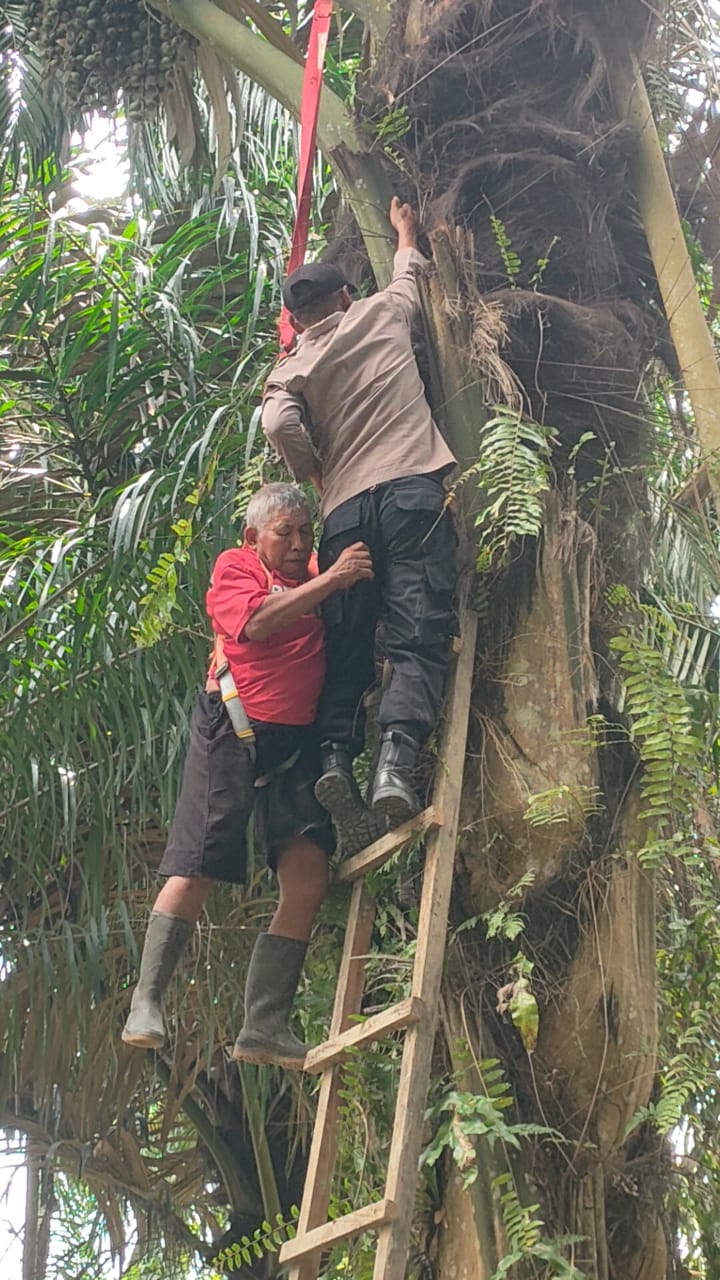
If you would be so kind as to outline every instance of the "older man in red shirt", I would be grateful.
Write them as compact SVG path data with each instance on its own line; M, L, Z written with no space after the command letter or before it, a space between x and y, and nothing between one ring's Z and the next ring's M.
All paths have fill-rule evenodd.
M235 1059L301 1068L307 1049L287 1025L314 920L326 893L334 839L328 815L313 795L320 770L319 746L312 728L325 675L324 630L317 609L329 596L373 575L370 553L362 543L352 546L322 575L312 562L313 524L304 494L292 484L269 484L249 502L243 545L223 552L215 564L206 607L255 739L253 745L236 734L216 681L216 657L194 711L179 798L160 873L168 878L156 899L146 934L139 977L122 1040L139 1048L161 1048L165 1038L161 1000L214 882L244 883L246 872L246 828L252 812L256 844L279 879L279 904L266 933L258 936L246 978L245 1021L232 1053Z

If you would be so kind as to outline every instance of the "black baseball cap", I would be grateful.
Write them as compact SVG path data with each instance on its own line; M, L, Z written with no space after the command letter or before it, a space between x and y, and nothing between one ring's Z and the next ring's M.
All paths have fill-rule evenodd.
M355 292L355 287L338 267L329 263L318 262L301 266L291 273L284 282L282 292L283 301L288 311L294 313L314 304L346 287Z

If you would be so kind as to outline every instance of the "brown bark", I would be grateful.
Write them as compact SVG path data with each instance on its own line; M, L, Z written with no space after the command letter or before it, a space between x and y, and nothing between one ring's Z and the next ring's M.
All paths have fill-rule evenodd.
M472 830L466 861L471 900L486 907L530 870L537 889L561 873L567 858L583 841L588 815L595 803L599 777L597 756L586 721L597 702L597 683L589 641L594 543L592 532L574 513L564 510L557 493L548 497L546 519L531 598L519 611L512 637L488 654L485 705L500 698L501 707L497 716L482 715L483 740L479 755L468 763L470 774L465 821ZM539 826L532 823L541 795L552 805L553 821ZM482 832L486 857L476 857L478 827Z
M438 1280L490 1280L496 1266L496 1260L493 1237L480 1230L474 1208L474 1200L477 1193L473 1188L464 1189L459 1172L450 1165L447 1174L442 1209L431 1249L431 1256Z
M642 869L631 850L638 847L638 797L632 794L620 819L620 848L629 852L627 858L616 856L588 872L587 887L581 905L583 935L566 982L541 1017L534 1076L546 1110L561 1120L564 1133L578 1135L578 1147L589 1139L600 1160L607 1161L619 1154L629 1120L649 1101L655 1075L657 1048L655 897L655 875Z
M592 1276L594 1280L606 1280L610 1278L605 1207L605 1182L604 1171L601 1165L597 1165L583 1176L571 1180L570 1210L569 1219L571 1230L582 1237L582 1241L577 1247L575 1260L580 1270Z
M634 1239L631 1246L627 1247L625 1242L621 1241L613 1257L616 1275L621 1276L626 1280L666 1280L671 1275L675 1277L689 1276L685 1270L668 1272L670 1259L663 1225L658 1214L646 1208L646 1213L641 1224L640 1232Z

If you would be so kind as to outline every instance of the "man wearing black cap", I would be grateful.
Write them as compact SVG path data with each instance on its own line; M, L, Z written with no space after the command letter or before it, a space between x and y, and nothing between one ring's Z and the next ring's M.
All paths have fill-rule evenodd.
M436 725L449 657L455 583L455 538L443 481L456 462L432 419L411 343L411 325L420 310L416 274L427 262L417 250L417 226L413 209L394 198L389 218L399 237L392 281L384 291L353 302L345 275L330 263L312 263L293 272L283 285L283 298L299 336L293 353L278 363L267 382L262 417L263 429L296 480L311 480L322 495L323 535L319 551L320 569L327 569L348 545L363 541L371 551L375 576L329 599L323 607L327 648L327 675L318 715L324 771L315 788L319 799L332 814L344 847L357 847L377 834L378 826L393 827L413 815L420 806L411 780L418 749ZM362 750L364 731L363 694L374 680L374 634L379 617L392 674L379 708L381 747L371 798L374 821L361 803L352 772L352 758Z

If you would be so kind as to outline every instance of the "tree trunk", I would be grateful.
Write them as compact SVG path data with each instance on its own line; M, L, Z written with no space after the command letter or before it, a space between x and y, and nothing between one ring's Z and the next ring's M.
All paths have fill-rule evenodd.
M54 1202L52 1172L45 1164L45 1151L41 1145L28 1138L26 1142L26 1190L22 1280L43 1280L47 1273L52 1215Z
M503 1258L518 1256L509 1274L520 1276L549 1257L536 1244L558 1238L556 1254L592 1280L623 1276L662 1280L669 1269L661 1202L663 1178L643 1179L643 1137L626 1138L627 1124L652 1095L657 1053L654 879L633 856L644 840L634 765L624 746L599 739L589 719L601 706L612 719L619 682L609 674L598 583L602 562L612 559L633 512L613 495L606 523L577 503L573 484L559 486L547 496L544 526L537 553L529 546L489 595L486 639L476 692L476 727L466 772L457 902L460 917L487 911L523 880L524 934L502 945L488 941L464 945L463 979L478 996L476 1022L459 1028L457 1013L468 990L448 979L449 1053L460 1035L477 1061L498 1056L514 1089L517 1119L557 1132L519 1155L477 1143L478 1177L465 1189L459 1170L446 1165L444 1201L428 1251L437 1280L491 1276ZM415 124L413 164L419 166L436 267L427 302L432 336L431 384L435 410L461 459L477 457L478 430L488 410L481 388L499 384L492 342L473 343L473 334L491 328L476 301L500 305L505 332L495 331L495 349L518 379L534 416L558 428L565 460L585 429L593 431L585 480L602 465L599 444L612 438L616 457L630 458L639 443L626 429L629 414L644 415L627 375L631 364L638 378L650 334L639 293L657 288L646 246L630 223L631 191L623 188L624 216L603 189L597 223L606 245L588 279L587 256L569 262L579 225L589 237L592 176L582 168L580 139L588 129L601 149L600 103L582 81L602 85L602 53L570 10L570 31L555 27L552 5L529 5L515 41L494 33L508 15L501 4L396 5L397 47L389 52L384 81L391 102L400 92ZM507 982L518 945L534 963L532 982L540 1013L537 1046L528 1048L496 1010L496 989ZM451 165L428 140L447 127L462 77ZM554 216L561 239L562 264L543 252ZM531 101L525 132L544 143L542 165L513 117L521 116ZM523 1211L543 1226L513 1236L512 1213ZM563 142L570 117L579 137L573 164L568 166ZM415 86L438 70L442 55L450 64L443 87ZM627 149L608 159L608 172L629 170ZM565 84L563 107L548 87L555 75ZM546 257L541 283L533 283L531 265ZM412 71L399 70L401 41Z
M33 1159L32 1143L28 1140L26 1147L26 1177L25 1220L23 1246L23 1273L22 1280L41 1280L42 1272L38 1278L37 1265L39 1238L40 1204L40 1173L37 1158Z

